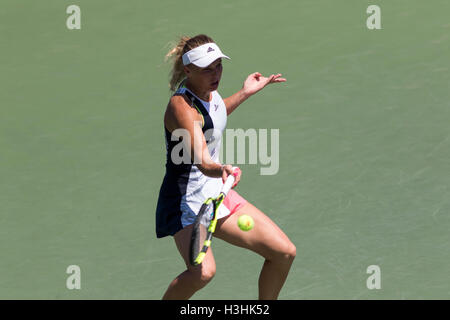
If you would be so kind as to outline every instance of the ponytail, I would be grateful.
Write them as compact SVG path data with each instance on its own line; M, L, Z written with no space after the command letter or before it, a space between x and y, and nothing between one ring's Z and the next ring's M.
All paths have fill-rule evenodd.
M165 61L173 60L173 65L172 69L170 73L170 80L169 87L171 91L175 91L178 85L184 77L184 66L182 61L182 57L184 53L183 50L187 41L191 38L186 36L182 36L176 45L172 47L169 52L165 56Z

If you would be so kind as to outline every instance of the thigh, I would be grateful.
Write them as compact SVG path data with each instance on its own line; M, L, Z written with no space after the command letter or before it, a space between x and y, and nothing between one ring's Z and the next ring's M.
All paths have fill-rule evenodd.
M218 220L217 230L216 228L215 236L225 241L237 246L249 249L261 255L266 258L271 258L273 254L291 252L294 246L284 232L267 216L248 201L243 207L233 214L222 219ZM237 220L243 214L250 215L255 221L254 227L249 231L243 231L238 227Z
M190 225L175 233L174 237L177 248L181 255L185 263L187 268L192 271L200 271L203 267L211 270L215 270L216 265L215 264L215 260L212 251L211 246L208 250L203 261L200 265L196 266L192 266L189 261L190 249L191 233L192 235L193 224Z

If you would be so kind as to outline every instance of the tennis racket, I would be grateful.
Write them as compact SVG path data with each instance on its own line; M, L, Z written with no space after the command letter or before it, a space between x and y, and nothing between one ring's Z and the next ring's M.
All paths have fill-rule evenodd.
M208 249L211 245L212 236L215 231L217 223L217 214L221 204L222 204L224 199L231 188L235 180L235 175L237 175L237 171L234 173L229 175L221 190L220 194L215 198L208 198L202 205L197 215L195 220L191 237L190 250L190 263L194 266L201 264L205 256Z

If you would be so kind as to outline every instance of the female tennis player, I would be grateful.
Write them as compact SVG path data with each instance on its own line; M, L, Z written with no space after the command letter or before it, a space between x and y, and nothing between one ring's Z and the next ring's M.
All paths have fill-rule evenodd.
M197 291L205 286L215 276L216 268L213 252L210 247L202 264L193 267L189 262L189 251L192 229L196 214L204 201L209 197L216 197L228 175L235 174L236 178L233 188L240 181L240 170L235 171L231 165L219 164L219 155L221 135L226 125L227 117L245 100L269 84L285 82L279 73L265 78L259 71L249 75L240 90L228 98L222 99L217 90L219 85L222 73L222 58L229 59L208 35L201 34L194 37L181 37L178 43L166 54L166 59L173 58L173 68L171 74L170 89L175 92L170 99L164 115L165 138L167 150L166 171L160 191L156 211L156 231L158 239L169 235L174 237L176 245L186 265L186 270L177 276L170 284L162 299L188 299ZM296 255L296 247L276 224L262 212L232 189L227 195L218 213L219 218L214 236L234 245L251 250L266 258L259 277L259 299L276 299L286 279L292 263ZM182 137L191 161L180 163L179 159L173 159L174 149L180 143L177 138L171 139L180 130L189 134ZM256 223L252 231L246 232L239 229L236 219L243 214L250 215Z

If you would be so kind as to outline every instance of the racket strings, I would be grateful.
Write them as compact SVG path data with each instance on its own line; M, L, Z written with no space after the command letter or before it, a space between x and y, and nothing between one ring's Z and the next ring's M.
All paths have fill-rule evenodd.
M193 249L193 258L195 259L199 254L202 250L203 246L207 236L207 228L203 226L201 226L195 230L194 241L192 249Z
M207 241L209 232L208 233L208 228L210 223L213 218L214 208L214 201L203 204L195 220L192 232L191 243L191 263L195 264L194 262L200 254L202 252L206 252L205 242Z

